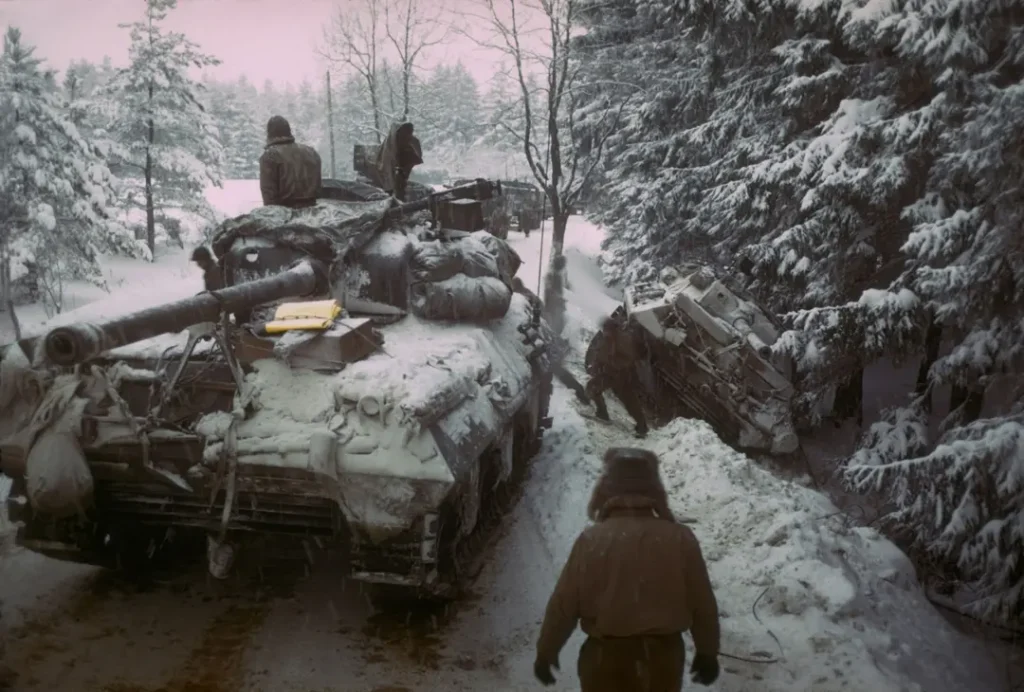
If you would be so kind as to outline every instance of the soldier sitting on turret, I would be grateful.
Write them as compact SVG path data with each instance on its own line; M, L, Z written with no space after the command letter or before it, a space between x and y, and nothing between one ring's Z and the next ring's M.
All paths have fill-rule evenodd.
M191 261L197 264L203 272L204 286L206 291L212 291L220 289L224 287L223 275L219 264L207 247L203 246L199 246L193 252L191 256Z
M310 146L296 143L287 120L283 116L275 115L267 122L267 144L259 160L261 193L264 205L274 205L296 208L310 207L315 204L322 185L322 165L320 155Z

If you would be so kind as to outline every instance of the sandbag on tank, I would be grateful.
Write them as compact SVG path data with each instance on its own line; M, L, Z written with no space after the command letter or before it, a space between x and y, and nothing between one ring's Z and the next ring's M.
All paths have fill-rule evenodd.
M413 313L425 319L442 321L481 322L502 318L507 312L511 304L512 292L501 280L491 277L470 278L462 273L444 281L417 283L411 287L412 297L411 306Z
M480 244L486 248L491 256L496 262L498 273L494 275L500 278L511 290L513 278L522 264L522 260L512 247L505 241L485 231L476 231L466 239Z
M40 435L33 445L26 461L26 490L34 511L56 517L62 517L82 513L91 506L94 487L92 475L75 433L69 431L47 430Z
M409 271L413 280L419 282L438 282L448 280L463 270L463 259L457 243L444 243L440 241L418 242L413 248L409 258Z
M496 253L475 234L458 240L458 249L462 259L462 265L461 272L467 276L473 278L489 277L494 278L502 278Z

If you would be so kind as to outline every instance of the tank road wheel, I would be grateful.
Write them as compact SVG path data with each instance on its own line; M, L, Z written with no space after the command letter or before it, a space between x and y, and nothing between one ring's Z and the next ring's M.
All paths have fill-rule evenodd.
M466 534L461 531L460 511L454 505L448 505L442 510L437 548L437 580L432 586L419 588L382 584L365 584L365 591L372 606L378 611L411 613L444 606L459 598L476 579L486 563L490 546L498 535L504 519L519 500L529 461L540 449L540 432L536 412L526 405L514 417L505 436L498 445L488 449L479 459L480 471L476 490L479 494L479 508L475 526ZM508 478L501 480L505 463L510 465Z
M412 586L376 583L367 583L363 585L364 592L373 608L378 612L407 613L442 606L458 597L459 589L456 552L459 542L459 517L454 508L446 505L442 510L437 545L436 581L430 586L416 587Z

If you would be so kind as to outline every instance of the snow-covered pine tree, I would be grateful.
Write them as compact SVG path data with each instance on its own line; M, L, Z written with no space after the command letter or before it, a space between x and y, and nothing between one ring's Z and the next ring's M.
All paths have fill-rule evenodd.
M202 194L209 185L220 185L222 154L217 127L206 107L204 89L188 72L219 64L218 60L204 53L183 34L165 29L161 23L177 5L177 0L147 0L145 16L139 21L121 26L130 30L129 65L116 73L102 89L101 115L118 146L112 151L122 180L132 189L126 197L129 208L145 211L144 235L151 252L155 247L158 223L175 241L182 242L174 228L182 212L210 220L216 217Z
M310 81L304 81L298 86L292 108L294 120L292 121L293 133L298 140L316 148L321 155L323 171L325 175L329 174L330 161L327 146L327 119L325 99L322 88L315 87Z
M459 170L469 151L483 134L485 126L479 89L476 81L460 61L452 65L438 65L423 81L421 87L413 93L418 97L414 102L413 115L417 125L417 133L423 146L427 167L454 170Z
M204 84L208 97L210 115L217 125L219 140L223 153L224 176L230 179L258 179L258 163L263 147L265 139L263 135L265 124L258 122L254 104L245 102L238 83L228 83L205 80Z
M99 150L79 133L66 110L52 72L44 69L41 60L34 56L34 48L24 45L19 30L11 26L6 32L0 64L0 271L4 305L10 307L12 282L28 271L35 271L47 308L60 312L64 280L82 278L103 283L98 261L101 253L113 252L135 256L146 256L145 251L122 225L111 219L109 211L116 198L113 179Z
M612 245L621 276L647 276L664 264L696 256L725 267L741 253L754 260L752 289L766 304L788 315L791 328L778 346L799 358L807 404L842 373L885 356L917 355L931 314L945 330L953 350L930 365L931 388L952 384L967 392L933 440L922 397L912 399L870 430L847 472L857 487L890 489L902 510L891 517L930 556L952 560L980 595L976 608L1005 616L1022 612L1023 556L1020 373L1022 298L1020 219L1021 142L1012 113L1020 112L1021 3L916 1L903 3L783 2L679 3L657 0L636 6L614 0L587 14L591 81L615 81L616 68L633 75L633 83L646 91L642 106L630 112L622 136L613 140L600 215L613 231ZM591 89L585 106L609 108L613 86ZM1008 390L998 406L991 392L981 408L979 393L996 380Z
M847 466L847 477L860 490L886 489L899 509L888 519L908 533L915 548L957 569L959 579L969 584L973 612L1017 624L1024 620L1024 339L1024 140L1018 123L1024 108L1024 34L1021 23L1024 2L989 3L978 1L957 4L922 0L870 17L869 26L890 40L896 58L921 65L920 75L931 88L925 107L941 119L940 136L931 152L927 188L904 214L915 227L902 248L909 260L902 282L924 301L952 345L948 352L930 364L928 389L872 427L862 448ZM967 395L953 401L934 438L924 402L947 385Z

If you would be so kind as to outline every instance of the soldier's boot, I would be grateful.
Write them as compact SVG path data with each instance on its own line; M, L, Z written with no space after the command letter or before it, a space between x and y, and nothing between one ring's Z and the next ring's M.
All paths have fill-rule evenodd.
M584 405L590 405L590 399L586 392L586 388L581 384L576 379L564 366L558 365L555 369L555 376L567 387L572 389L578 401Z
M584 389L584 392L595 405L595 414L598 419L605 421L610 421L610 417L607 410L606 403L604 399L601 380L598 376L590 379Z

